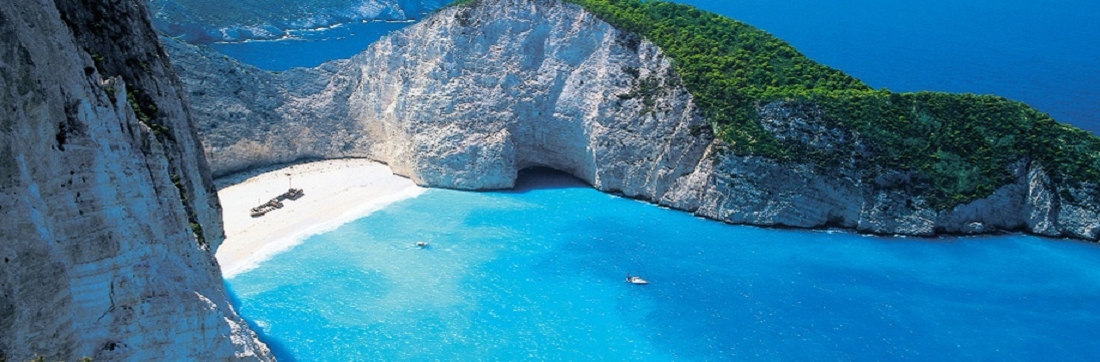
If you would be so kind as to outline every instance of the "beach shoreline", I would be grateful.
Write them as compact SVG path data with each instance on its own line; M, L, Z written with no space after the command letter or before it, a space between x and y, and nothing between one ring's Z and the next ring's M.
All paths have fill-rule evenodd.
M395 202L418 196L426 190L406 178L394 175L389 167L380 163L364 159L338 159L292 164L258 173L240 173L225 176L214 181L219 187L218 195L221 201L226 239L217 250L216 256L225 279L229 279L241 273L252 269L280 252L288 250L312 235L330 231L346 223L365 216ZM296 200L283 200L283 206L259 217L251 217L251 209L285 192L291 187L304 190L304 195Z

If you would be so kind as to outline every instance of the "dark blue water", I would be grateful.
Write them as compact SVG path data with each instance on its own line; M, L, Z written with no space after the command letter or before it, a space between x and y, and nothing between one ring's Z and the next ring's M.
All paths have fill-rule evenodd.
M684 3L734 18L763 29L787 41L812 59L844 71L877 88L885 87L897 91L929 90L999 95L1025 102L1057 119L1100 134L1100 2L1084 0L929 0L923 1L873 0L818 1L796 0L679 0Z
M410 22L395 22L374 21L358 23L348 23L322 29L291 31L289 38L276 40L254 40L230 43L216 43L211 45L215 50L262 69L274 71L281 71L297 67L314 67L331 60L348 58L364 50L373 42L392 31L410 25Z
M1100 134L1100 2L1084 0L930 0L917 2L894 0L811 1L799 0L679 0L684 3L741 20L765 30L791 43L810 58L849 73L877 88L885 87L897 91L930 90L1000 95L1025 102L1057 119ZM226 44L216 45L217 50L268 70L315 66L327 60L351 57L383 34L407 24L373 22L302 35L304 40Z
M260 327L269 342L280 346L280 359L304 361L382 360L662 360L918 360L1095 360L1100 346L1100 245L1021 236L927 239L866 237L842 232L772 230L721 224L627 199L602 194L562 175L542 174L525 179L518 192L471 193L436 189L316 237L227 282L240 298L239 312ZM639 287L622 282L626 273L642 273L652 284ZM414 247L417 240L431 243L425 250Z
M543 174L543 185L512 193L465 193L437 189L316 237L227 282L240 298L240 312L259 327L282 360L858 360L1097 360L1100 340L1100 245L1018 236L935 239L882 238L814 231L787 231L730 226L604 194ZM1100 3L1081 1L875 1L813 2L802 0L694 0L685 2L745 21L783 38L814 59L857 76L873 86L899 91L932 90L997 94L1026 102L1062 121L1099 133L1100 95ZM368 23L297 35L301 40L217 45L218 50L266 69L279 70L350 56L400 24ZM643 273L653 284L641 288L621 282L625 273ZM427 251L414 248L415 241L430 241Z

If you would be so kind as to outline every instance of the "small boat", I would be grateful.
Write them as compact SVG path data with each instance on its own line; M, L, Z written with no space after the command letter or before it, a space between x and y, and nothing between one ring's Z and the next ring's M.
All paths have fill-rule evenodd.
M419 248L423 248L421 249L428 247L429 244L428 243L423 241L420 241L416 243L416 246Z
M285 199L296 200L302 197L304 193L302 189L290 188L287 192L280 196L280 198Z
M626 277L625 281L628 283L638 285L644 285L649 284L649 282L639 276L633 276L628 274Z

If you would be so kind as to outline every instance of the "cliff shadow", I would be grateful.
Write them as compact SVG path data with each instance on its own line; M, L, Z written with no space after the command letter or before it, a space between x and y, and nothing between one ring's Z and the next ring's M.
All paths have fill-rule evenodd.
M258 339L265 344L266 344L270 351L277 361L284 362L296 362L296 359L289 348L279 339L266 334L255 322L241 314L241 303L239 298L229 284L223 280L223 285L230 303L238 314L256 334Z
M503 192L512 193L523 193L534 190L545 189L574 188L591 188L591 186L582 180L565 172L547 167L536 166L523 169L518 172L514 187L509 190L503 190Z

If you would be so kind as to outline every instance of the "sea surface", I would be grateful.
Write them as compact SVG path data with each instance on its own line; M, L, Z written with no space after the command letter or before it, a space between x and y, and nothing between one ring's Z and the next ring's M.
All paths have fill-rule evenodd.
M683 0L678 1L740 20L765 30L789 42L812 59L847 72L874 87L902 91L927 90L999 95L1024 102L1063 121L1100 135L1100 2L1088 0L928 0L922 1L878 0L813 1L807 0ZM382 35L410 23L369 22L348 24L329 30L299 32L285 41L220 44L214 47L226 54L268 70L316 66L328 60L346 58L359 52Z
M297 246L226 282L238 298L239 312L255 325L281 361L521 360L578 361L853 360L1094 361L1100 348L1100 245L1016 235L933 239L874 237L836 231L793 231L729 225L598 192L570 176L539 170L525 175L516 191L484 193L432 190L322 235L312 236ZM625 283L626 274L640 274L652 283L644 286ZM422 250L414 245L420 240L430 244Z
M361 52L378 39L394 30L401 29L414 22L371 21L339 24L329 27L315 29L291 30L286 38L270 40L250 40L238 42L223 42L211 44L212 49L262 69L273 71L281 71L298 67L315 67L325 62L338 59L345 59Z
M517 191L479 193L435 189L308 240L227 281L239 309L283 361L394 360L641 360L645 361L776 360L1005 360L1097 360L1100 342L1100 245L1019 235L934 239L869 237L841 231L780 230L727 225L595 191L568 176L542 171L525 175ZM1100 134L1100 3L1081 1L966 0L813 2L804 0L694 0L685 2L748 22L783 38L813 59L853 74L873 86L899 91L932 90L998 94L1028 103L1060 120ZM408 24L371 22L303 32L288 40L219 44L217 50L265 69L282 70L351 56L384 34ZM653 283L639 287L622 281L626 274L641 274ZM414 246L419 240L431 243L425 250Z

